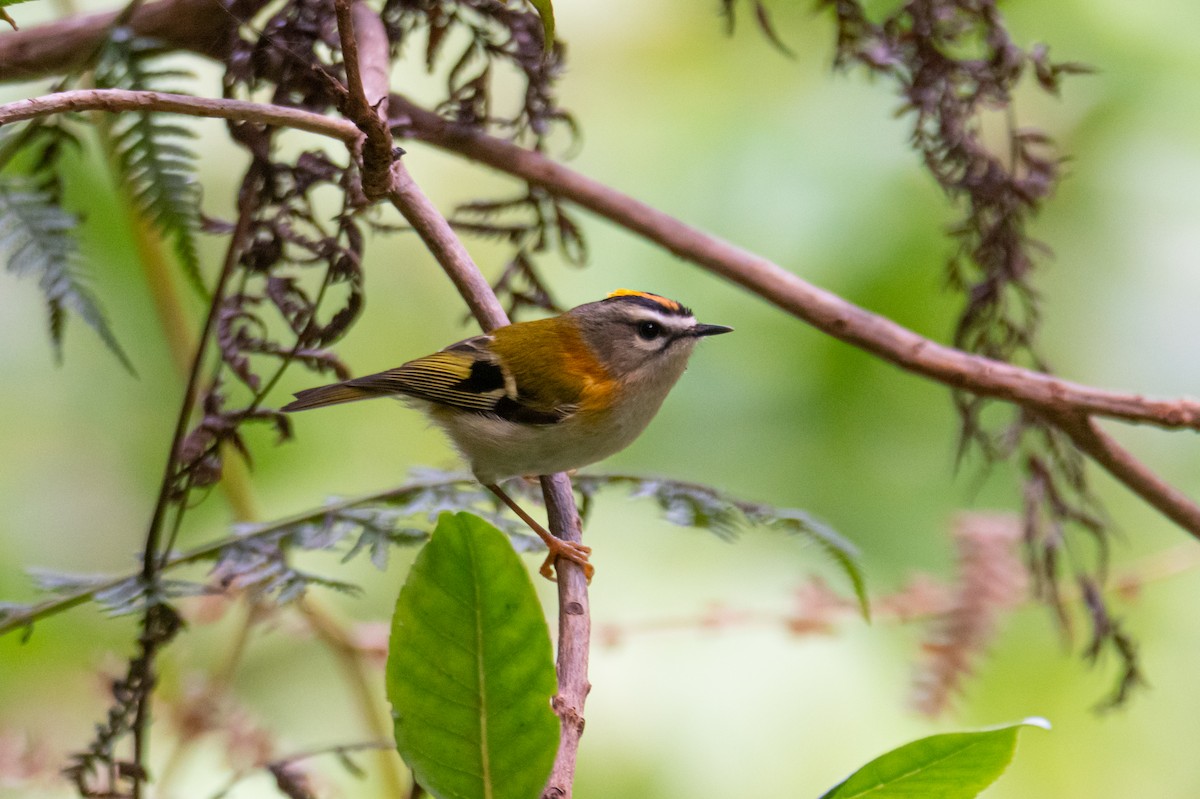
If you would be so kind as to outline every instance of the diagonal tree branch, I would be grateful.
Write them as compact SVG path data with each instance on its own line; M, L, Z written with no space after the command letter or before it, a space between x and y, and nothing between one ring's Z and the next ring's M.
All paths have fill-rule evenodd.
M1099 465L1190 534L1200 539L1200 506L1152 472L1100 431L1091 416L1100 416L1170 428L1200 429L1200 402L1188 399L1158 400L1090 387L941 345L813 285L765 259L704 232L534 152L484 134L456 127L398 95L391 98L392 122L399 132L529 181L574 202L700 266L738 284L825 332L905 369L952 387L1025 406L1060 426Z
M71 17L0 36L0 82L28 81L71 71L81 66L124 12L108 12L92 15ZM128 24L137 35L155 38L168 46L192 51L219 60L228 54L232 34L242 19L247 19L266 4L265 0L237 0L227 7L209 0L160 0L140 5L130 16Z
M1159 400L1093 388L942 345L807 282L777 264L691 226L655 208L555 162L540 153L457 126L395 94L391 99L392 122L400 133L527 180L577 204L754 293L826 333L905 369L955 388L1047 411L1075 411L1164 427L1200 429L1200 401L1189 399Z
M1169 428L1200 429L1200 402L1189 399L1149 399L1138 395L1101 390L946 347L812 285L779 266L689 225L530 151L486 135L458 127L396 95L391 96L389 117L397 131L527 180L576 203L745 288L826 333L911 372L974 394L1014 403L1052 421L1105 469L1189 532L1200 537L1200 507L1151 472L1100 430L1093 417L1099 416ZM387 196L416 228L485 327L506 321L492 293L450 228L400 164L394 166ZM27 78L73 62L82 41L93 41L114 19L112 15L100 15L0 37L0 80ZM136 31L154 33L173 45L218 57L233 21L219 14L189 18L197 0L165 0L139 8L132 21ZM354 27L361 27L363 5L337 0L352 94L348 113L367 133L365 143L377 149L384 138L371 134L376 126L362 106L380 110L383 104L369 101L355 53ZM557 506L554 479L545 483L555 533L567 537L576 534L572 508ZM586 603L570 605L573 578L560 583L560 623L573 607L586 619ZM586 692L586 672L574 687L580 709ZM165 110L206 115L199 108L182 106ZM560 684L567 690L562 674L565 648L560 645ZM569 795L569 777L566 792L555 792L553 779L546 795ZM375 158L376 165L391 161L390 148L386 158ZM559 706L564 723L564 749L568 717ZM375 167L368 168L364 150L364 180ZM355 144L362 139L330 134ZM242 113L224 108L214 116ZM148 30L152 18L161 30Z
M658 210L531 151L502 140L457 127L399 95L392 95L390 120L404 134L540 185L746 288L827 333L905 369L953 387L1047 411L1075 411L1170 428L1200 429L1200 402L1190 399L1156 399L1099 389L970 354L934 342L806 282L776 264L694 228ZM46 45L38 54L48 65L37 75L52 73L73 45L60 22L0 36L0 82L22 77L12 67L31 57L31 38ZM158 32L171 45L215 58L220 53L209 47L216 15L209 14L200 20L187 18L194 4L208 0L161 0L145 5L134 18L153 12L152 19L176 19L172 38ZM319 115L284 109L298 115L292 123L278 122L349 141L342 121L328 120L328 129ZM218 106L210 113L206 101L195 108L181 105L160 110L235 118L242 112L232 106ZM114 15L107 14L71 21L79 35L98 36Z
M1200 508L1182 492L1167 483L1120 445L1090 417L1075 414L1049 418L1053 423L1065 432L1078 447L1128 488L1161 513L1189 532L1200 530Z

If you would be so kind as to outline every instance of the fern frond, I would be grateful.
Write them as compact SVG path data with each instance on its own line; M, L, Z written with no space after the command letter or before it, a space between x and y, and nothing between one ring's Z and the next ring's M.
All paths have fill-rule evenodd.
M803 537L815 543L849 579L864 618L870 618L869 600L857 547L830 527L800 509L778 508L767 504L742 500L706 485L660 478L651 478L632 475L587 475L576 475L573 481L583 499L582 506L585 517L593 495L600 488L613 485L625 485L635 498L652 498L660 507L666 520L677 525L707 529L725 539L732 539L743 526L761 527Z
M196 153L184 143L196 134L186 127L164 121L159 113L139 110L123 116L111 128L111 145L119 175L139 213L170 242L188 278L202 295L207 294L201 274L195 235L200 226L200 185L196 178ZM163 51L155 42L135 36L120 28L113 35L96 69L96 86L145 91L170 91L178 93L178 88L167 84L173 80L193 77L183 70L158 68L152 62Z
M5 255L6 270L18 276L36 279L47 304L50 334L57 358L61 361L63 336L67 312L74 313L93 329L127 369L133 372L133 366L112 332L98 302L79 269L76 242L72 234L78 223L77 218L55 204L50 193L35 187L28 179L5 176L0 178L0 251Z

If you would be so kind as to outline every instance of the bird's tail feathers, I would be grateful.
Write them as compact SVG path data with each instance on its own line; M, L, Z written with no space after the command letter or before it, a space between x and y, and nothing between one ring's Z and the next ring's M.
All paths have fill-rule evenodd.
M296 399L281 408L283 412L294 412L360 400L379 396L378 392L366 390L340 383L307 389L294 393Z

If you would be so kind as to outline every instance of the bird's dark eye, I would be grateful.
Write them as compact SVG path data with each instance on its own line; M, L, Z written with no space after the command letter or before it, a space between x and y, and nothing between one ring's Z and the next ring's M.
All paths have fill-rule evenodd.
M651 321L642 321L637 326L637 333L640 338L647 341L651 341L659 337L663 331L662 327L659 323Z

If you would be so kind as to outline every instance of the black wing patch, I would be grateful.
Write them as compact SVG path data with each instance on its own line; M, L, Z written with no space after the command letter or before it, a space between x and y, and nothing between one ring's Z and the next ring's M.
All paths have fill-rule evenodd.
M505 390L505 379L503 370L498 363L478 360L471 364L469 375L454 385L452 390L472 394L487 394L492 392Z

